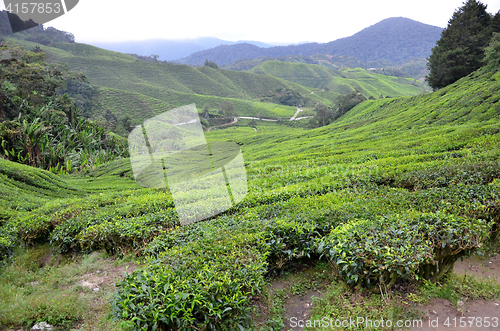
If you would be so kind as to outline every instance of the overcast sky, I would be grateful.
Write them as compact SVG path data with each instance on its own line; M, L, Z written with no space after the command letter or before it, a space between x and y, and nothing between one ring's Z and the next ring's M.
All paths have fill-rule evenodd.
M77 42L141 40L146 39L178 39L210 36L232 41L243 40L251 40L272 43L293 43L306 41L327 42L351 35L386 18L393 17L405 17L427 24L445 27L453 12L463 4L463 0L378 0L352 0L346 1L330 0L293 2L289 0L254 0L250 1L216 0L167 1L163 0L145 0L139 1L119 0L80 0L77 6L65 15L45 24L74 34ZM484 0L490 14L500 11L500 0ZM2 1L0 8L6 9Z

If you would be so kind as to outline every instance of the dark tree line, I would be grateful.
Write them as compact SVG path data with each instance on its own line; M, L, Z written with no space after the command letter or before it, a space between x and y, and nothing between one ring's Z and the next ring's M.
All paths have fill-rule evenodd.
M219 67L214 61L210 61L207 59L206 58L204 65L205 66L210 67L216 69L220 68Z

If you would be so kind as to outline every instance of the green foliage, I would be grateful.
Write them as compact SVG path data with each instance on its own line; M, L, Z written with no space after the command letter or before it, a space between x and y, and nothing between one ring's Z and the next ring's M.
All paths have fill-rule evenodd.
M219 67L216 63L212 61L208 61L208 59L206 59L204 65L205 66L210 67L214 69L218 69Z
M318 82L321 86L333 79L329 92L315 91L313 86L305 83L310 78L304 77L303 81L292 78L288 81L267 75L220 69L216 70L206 66L195 68L179 64L143 62L127 55L103 50L92 46L74 43L54 43L50 47L19 40L15 40L26 47L33 48L38 46L41 51L47 53L50 59L66 63L73 70L84 72L88 80L72 77L65 77L64 86L59 88L60 93L67 93L84 116L101 122L122 136L127 136L128 130L119 119L127 116L131 118L131 124L135 126L147 119L170 109L192 103L199 105L209 105L210 109L220 109L221 104L228 101L234 104L236 113L241 116L246 116L270 118L291 117L296 110L292 107L300 104L305 107L312 107L319 102L330 105L338 94L350 93L359 87L366 97L394 96L418 94L426 89L422 86L403 79L396 81L394 77L372 74L362 70L344 70L341 74L344 78L328 71L339 71L332 69L320 74L323 78ZM104 116L108 110L115 116L116 122L108 122ZM324 67L314 66L311 72L317 71ZM309 85L304 87L293 82Z
M413 95L419 94L426 91L426 87L420 83L413 84L413 80L410 81L406 79L398 80L394 77L388 76L389 72L376 71L374 72L359 68L353 69L347 69L330 68L315 64L296 63L275 61L268 60L259 64L250 70L252 72L265 74L280 78L314 89L314 94L318 94L327 99L331 100L336 96L353 92L358 90L367 98L372 96L378 99L381 95L385 96L389 95L394 97L398 96ZM317 89L324 89L325 85L329 87L327 92L317 91Z
M389 289L398 279L419 278L438 280L452 267L454 262L467 251L480 246L486 240L493 225L491 221L464 219L450 215L430 214L416 214L414 215L390 215L375 219L369 219L353 220L333 230L329 235L324 237L318 246L319 252L325 255L331 262L337 274L346 278L347 283L363 283L369 286L377 284L386 285ZM378 286L373 289L378 292Z
M263 288L265 276L286 271L288 267L302 263L304 258L318 259L321 252L331 263L341 280L378 289L397 280L411 282L418 277L433 280L441 278L459 255L468 254L499 233L500 180L499 83L494 72L483 70L460 80L438 92L411 97L365 101L328 126L310 130L273 125L259 125L258 133L246 126L206 132L207 141L233 140L239 144L244 154L248 180L248 195L239 204L212 219L182 227L178 227L173 198L167 190L139 188L133 181L129 160L117 160L74 175L57 175L0 159L0 217L0 248L4 254L10 254L15 245L47 242L64 253L104 249L115 255L134 253L144 258L144 264L121 282L111 302L112 315L137 329L195 329L236 330L249 327L249 304ZM209 114L220 107L210 103L198 103L207 107ZM347 311L324 304L334 313ZM208 72L223 72L223 69L199 68ZM379 307L382 299L373 299L373 307ZM335 302L343 303L342 295Z
M75 110L71 99L67 95L59 96L57 90L67 84L67 81L86 81L84 76L69 73L65 67L43 62L44 54L26 51L21 47L5 44L1 44L1 51L5 58L0 69L0 76L4 81L0 89L0 117L5 120L0 125L0 135L1 139L0 152L3 157L9 160L50 170L57 173L63 173L106 162L118 157L127 156L126 143L112 135L98 125L83 118Z
M249 325L249 311L248 307L250 296L260 292L264 283L262 275L265 269L265 263L260 252L248 245L259 238L251 234L231 233L226 230L218 231L213 227L210 232L201 240L172 248L156 257L151 259L146 268L136 271L117 284L119 290L112 299L112 316L118 319L124 318L133 321L135 330L146 329L152 330L174 328L181 330L192 330L202 327L212 330L232 330L243 329Z
M489 69L493 71L498 71L500 68L500 32L498 33L494 33L489 45L485 50L485 62L488 68Z
M437 41L437 45L433 48L431 56L429 57L428 68L430 72L426 79L430 86L435 90L442 88L475 71L483 65L484 49L489 43L492 35L491 22L491 16L486 11L487 6L476 0L468 0L464 5L457 10L449 21L447 28L442 32L441 39Z
M316 113L314 117L310 120L309 125L312 127L318 127L330 124L337 119L342 116L361 102L366 101L366 98L361 94L359 90L357 90L345 95L341 95L337 97L334 104L333 109L329 109L323 104L318 104L316 108Z

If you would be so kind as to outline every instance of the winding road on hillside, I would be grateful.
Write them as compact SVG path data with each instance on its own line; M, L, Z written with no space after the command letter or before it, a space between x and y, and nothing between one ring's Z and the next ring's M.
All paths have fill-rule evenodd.
M297 115L304 110L301 108L297 108L297 110L295 113L289 120L290 121L305 119L313 117L314 116L309 116L301 117L297 118ZM235 118L246 119L250 119L266 121L276 122L279 120L273 119L269 119L253 117L237 117Z

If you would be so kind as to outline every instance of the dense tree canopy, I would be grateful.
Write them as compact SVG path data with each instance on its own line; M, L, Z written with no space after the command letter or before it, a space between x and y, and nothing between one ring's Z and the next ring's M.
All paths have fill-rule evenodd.
M102 163L128 154L125 141L111 134L97 123L92 122L80 115L71 98L66 94L61 95L60 90L67 89L68 81L75 82L81 74L68 71L65 65L44 63L44 53L29 51L11 44L0 43L0 104L0 157L16 162L59 172L65 172Z
M210 68L218 69L219 67L215 62L211 61L210 61L207 59L206 58L204 65L205 66L212 67Z
M449 21L447 28L442 32L441 39L437 40L437 45L432 49L432 53L428 60L428 68L430 72L426 79L430 86L435 90L446 86L469 74L478 69L483 65L484 53L484 49L489 43L491 39L493 30L492 23L492 16L486 11L487 5L475 0L468 0L464 5L457 10Z

